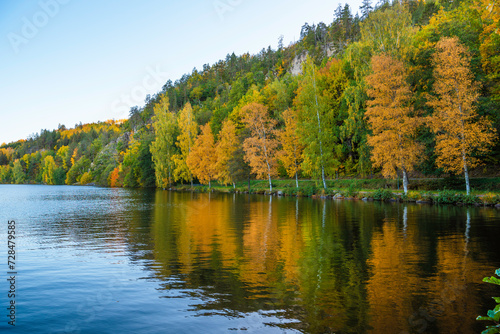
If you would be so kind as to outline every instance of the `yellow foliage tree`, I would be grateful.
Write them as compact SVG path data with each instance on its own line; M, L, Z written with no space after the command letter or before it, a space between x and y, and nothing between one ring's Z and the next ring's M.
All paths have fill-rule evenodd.
M297 133L297 121L296 112L291 109L287 109L282 114L285 124L285 128L278 133L278 137L282 145L282 150L278 153L278 157L285 168L289 177L295 177L297 189L299 187L298 180L298 174L302 160L302 154L304 147L300 142L300 139Z
M67 162L69 154L69 147L67 146L61 146L58 150L56 154L56 155L61 161L62 166L65 172L66 171L69 169Z
M252 172L256 174L258 178L268 177L270 190L272 192L272 185L271 178L277 175L277 159L276 154L278 146L278 142L275 138L275 129L277 121L269 117L268 112L268 108L261 104L253 102L242 108L243 118L243 122L250 131L250 137L245 139L243 146L245 153L245 159L250 165Z
M383 176L388 177L395 176L400 169L403 174L403 184L405 195L408 191L408 180L407 173L412 171L423 151L423 146L415 141L418 126L422 123L420 117L412 117L412 110L410 106L411 92L403 62L384 54L372 57L371 64L373 73L366 78L366 82L370 87L367 94L373 99L367 102L368 106L365 115L372 132L367 138L368 144L373 148L371 159L374 165L382 168Z
M178 118L178 125L180 132L179 136L177 138L177 146L180 150L180 154L175 154L172 158L175 166L173 173L174 180L182 180L189 181L193 184L192 176L188 166L187 165L187 158L194 144L197 135L198 127L194 117L193 111L190 103L187 103L179 113Z
M174 114L169 111L169 100L167 94L163 94L160 99L160 102L154 106L153 126L155 133L155 139L152 143L150 149L152 155L152 159L154 163L156 182L157 186L164 189L171 184L173 163L172 158L175 152L174 137L176 129L176 120Z
M89 172L85 172L81 177L80 180L80 184L85 185L90 183L91 181L92 183L92 177L90 173Z
M47 155L44 160L43 170L42 174L43 182L49 185L53 185L55 183L54 176L54 170L56 169L56 165L53 156Z
M222 128L219 134L219 140L216 146L216 155L217 159L216 164L217 179L221 182L225 184L233 183L233 188L235 185L230 173L229 164L230 161L233 156L234 152L238 149L239 143L238 137L236 131L236 124L227 118L222 124Z
M480 164L477 155L488 153L488 146L492 145L495 138L495 134L490 122L482 117L478 117L475 104L479 96L479 85L474 82L472 73L469 67L471 57L464 46L459 43L458 38L443 38L437 43L433 61L435 66L434 73L435 82L433 89L436 95L429 100L428 104L433 107L435 112L429 119L429 125L436 134L436 140L437 166L454 173L459 173L463 172L465 177L467 194L470 193L469 175L468 170Z
M202 133L197 138L187 158L187 165L194 176L203 184L208 184L211 189L211 181L216 178L216 165L217 159L215 147L215 142L213 134L209 124L207 124L201 127Z
M71 160L71 165L70 167L74 165L78 154L78 148L75 148L71 157L70 162Z

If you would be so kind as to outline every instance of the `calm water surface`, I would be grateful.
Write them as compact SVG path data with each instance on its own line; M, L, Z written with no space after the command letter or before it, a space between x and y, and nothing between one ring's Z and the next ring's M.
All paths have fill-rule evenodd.
M175 193L156 191L56 186L21 186L1 185L0 190L0 246L1 294L0 332L5 333L454 333L476 333L485 327L474 319L493 305L492 297L500 293L481 280L500 267L500 210L488 208L466 208L375 203L371 202L319 200L240 195ZM8 283L5 278L7 271L7 222L10 218L16 220L16 328L7 324Z

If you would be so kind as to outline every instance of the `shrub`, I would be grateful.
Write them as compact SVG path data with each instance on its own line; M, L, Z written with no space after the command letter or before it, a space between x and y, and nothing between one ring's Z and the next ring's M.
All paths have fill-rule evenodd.
M475 195L456 194L453 190L444 190L439 192L437 196L433 199L434 203L439 204L457 204L455 203L471 204L480 203L480 202L479 198Z
M500 203L500 195L499 195L492 193L488 193L484 195L479 199L486 205L488 204L492 205Z
M359 193L359 189L357 187L357 183L351 183L345 193L346 197L353 197L351 198L357 197L358 193Z
M394 195L389 189L377 189L373 194L373 199L381 201L386 201L391 199L395 196Z
M306 186L301 189L301 193L305 196L311 196L317 193L317 187L313 185L309 185L307 186Z
M500 333L500 297L493 297L493 298L497 304L495 308L487 311L487 316L478 316L475 320L487 321L491 321L495 323L495 325L485 327L488 328L481 333L485 334ZM500 281L497 277L491 276L493 277L487 277L483 278L483 282L491 283L492 284L500 285ZM500 269L496 269L495 274L500 277Z
M454 204L458 202L458 200L457 196L454 191L444 189L444 190L441 191L433 198L433 202L437 204Z
M83 185L85 185L91 182L92 182L92 175L91 177L90 173L86 172L81 176L80 181L80 183Z
M406 194L402 194L401 199L405 202L414 202L422 199L422 197L420 193L415 191L410 191Z

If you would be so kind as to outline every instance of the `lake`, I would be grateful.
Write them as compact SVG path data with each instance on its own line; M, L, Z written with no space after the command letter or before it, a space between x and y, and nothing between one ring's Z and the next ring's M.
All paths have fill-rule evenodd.
M0 332L9 333L402 333L479 333L487 324L474 319L495 305L491 297L500 295L499 288L482 282L483 276L492 276L500 264L500 209L425 205L225 194L183 193L163 191L60 186L0 185L1 302ZM15 298L6 298L10 289L7 240L9 220L15 220ZM10 300L15 301L15 327L8 324Z

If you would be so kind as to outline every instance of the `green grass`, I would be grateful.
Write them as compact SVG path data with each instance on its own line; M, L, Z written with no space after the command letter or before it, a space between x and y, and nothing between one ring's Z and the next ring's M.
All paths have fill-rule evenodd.
M494 205L500 203L500 178L493 178L471 179L472 194L467 196L464 191L465 187L461 179L452 178L444 179L428 179L410 180L410 190L407 196L403 194L401 181L399 191L396 180L377 179L340 179L327 181L327 190L323 189L322 183L318 180L299 180L299 189L296 188L295 180L272 180L273 188L272 195L279 192L285 196L330 197L337 195L345 197L361 199L365 198L382 201L393 200L405 202L425 201L437 204L489 205ZM248 193L248 181L236 183L236 189L231 185L226 186L213 181L211 191L217 192ZM267 180L250 180L250 194L269 194L269 184ZM175 186L175 190L184 191L209 192L208 185L195 185L192 189L189 184Z

